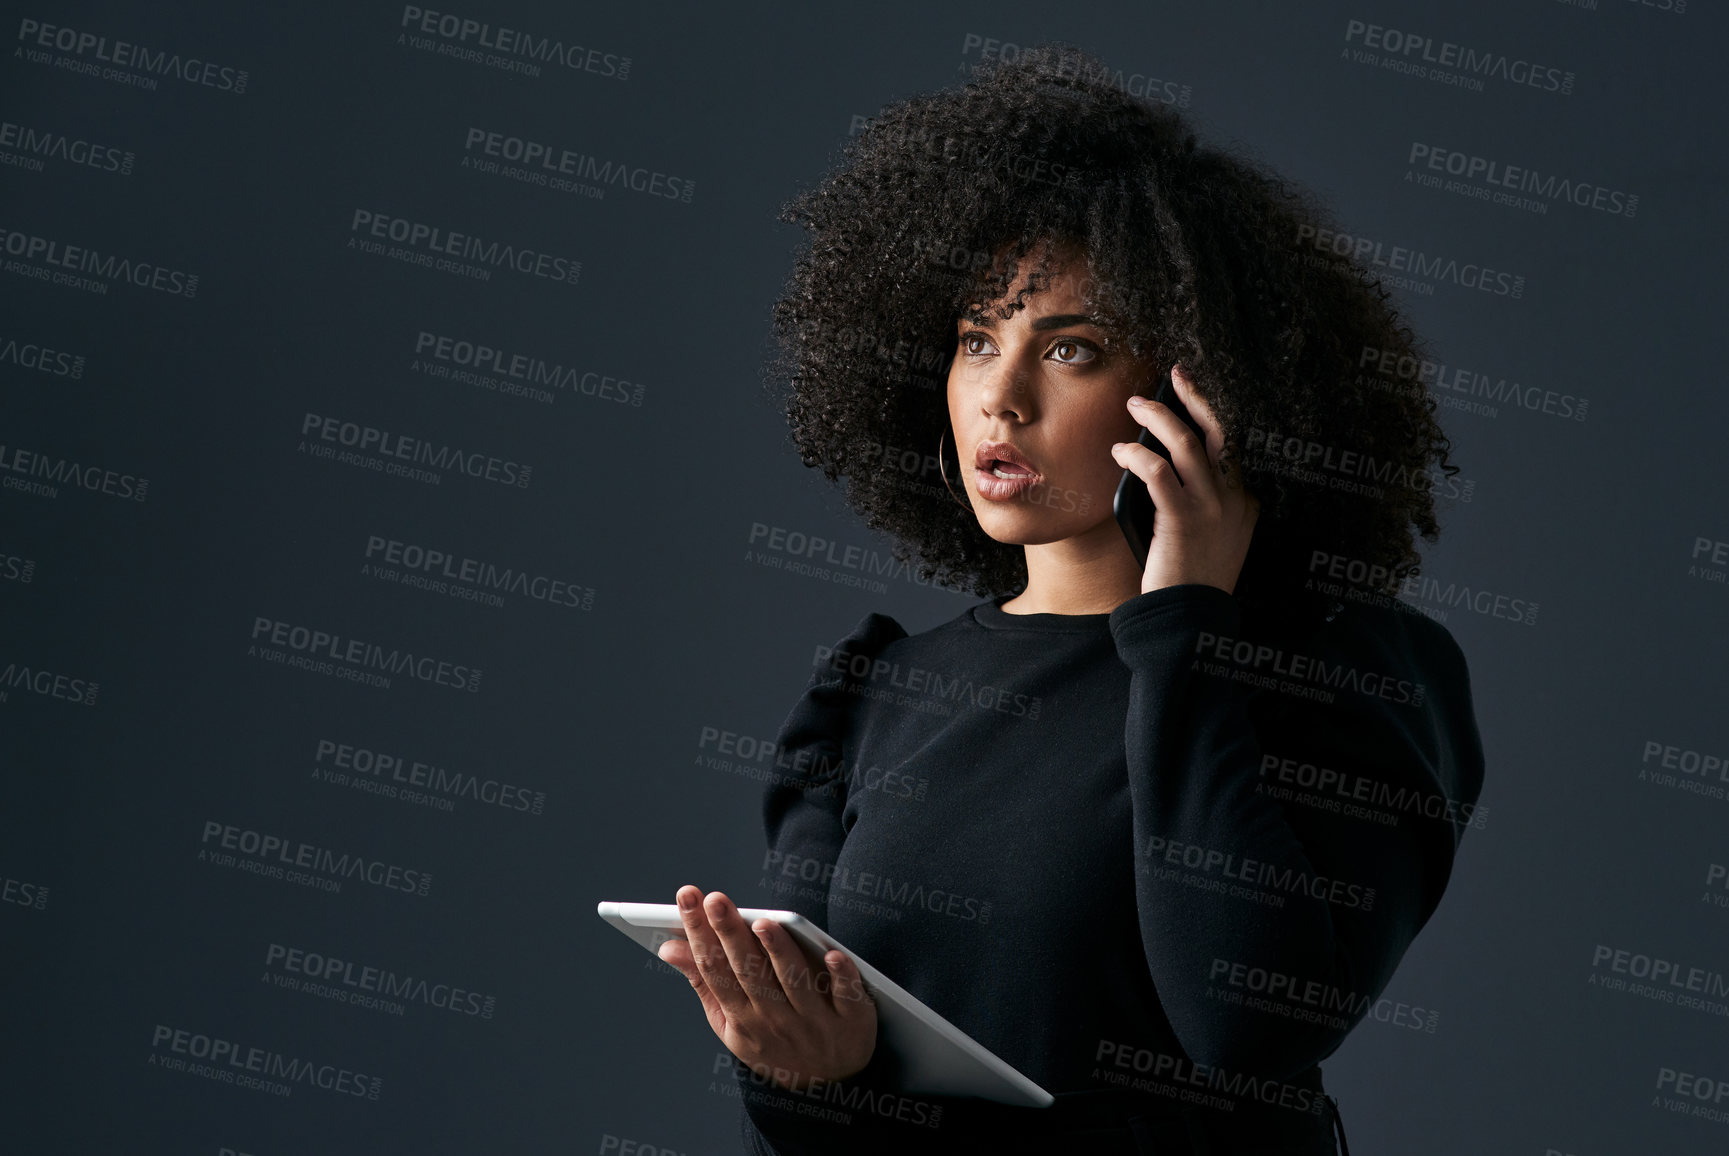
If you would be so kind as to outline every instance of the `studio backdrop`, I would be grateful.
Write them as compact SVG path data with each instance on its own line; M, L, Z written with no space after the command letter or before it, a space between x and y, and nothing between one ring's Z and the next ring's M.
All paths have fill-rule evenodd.
M1097 54L1134 98L1179 108L1209 141L1241 148L1323 196L1342 228L1307 240L1372 266L1435 353L1420 364L1365 355L1362 373L1435 396L1461 472L1436 493L1443 533L1398 597L1448 629L1467 655L1488 769L1446 896L1385 990L1325 1070L1358 1154L1530 1156L1729 1153L1729 499L1722 479L1723 13L1688 0L1534 0L803 6L479 4L131 5L40 1L6 5L0 132L0 1148L29 1153L720 1153L737 1151L737 1083L686 982L595 916L599 899L667 902L685 882L767 905L761 795L777 771L774 738L821 653L873 610L924 631L980 601L899 558L795 452L772 380L769 315L802 237L776 217L890 101L965 82L976 65L1058 38ZM884 447L884 463L924 482L935 446Z

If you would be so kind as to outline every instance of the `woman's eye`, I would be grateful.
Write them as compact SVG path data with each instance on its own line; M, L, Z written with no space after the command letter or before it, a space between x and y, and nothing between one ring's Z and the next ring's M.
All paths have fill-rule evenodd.
M986 352L990 346L990 342L982 334L975 331L964 334L961 338L961 345L962 351L968 354L978 354Z
M1078 341L1070 339L1064 339L1053 344L1050 352L1059 355L1055 358L1060 362L1071 364L1081 364L1093 359L1096 355L1092 349Z

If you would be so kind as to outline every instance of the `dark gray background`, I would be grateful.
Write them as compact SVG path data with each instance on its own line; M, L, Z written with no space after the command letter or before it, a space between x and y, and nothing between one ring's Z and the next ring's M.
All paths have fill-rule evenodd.
M42 909L0 903L0 1031L5 1133L33 1152L603 1152L610 1136L677 1153L734 1151L736 1101L711 1090L719 1048L688 989L592 914L597 899L667 900L684 881L754 899L762 843L755 781L699 764L704 725L769 739L804 685L811 655L874 609L920 631L977 600L890 577L883 591L842 586L748 561L755 522L889 552L797 458L759 380L771 303L799 238L774 210L832 163L853 122L891 99L961 81L971 35L1022 44L1062 36L1124 68L1189 85L1194 122L1324 193L1350 232L1496 264L1528 277L1519 301L1455 288L1398 296L1444 360L1590 400L1588 419L1442 411L1473 500L1448 505L1428 573L1541 604L1530 627L1454 608L1445 621L1468 655L1488 765L1486 829L1469 831L1449 893L1386 994L1440 1013L1434 1034L1366 1021L1325 1067L1356 1153L1729 1153L1729 1126L1666 1112L1654 1098L1662 1067L1729 1079L1729 1019L1589 985L1597 944L1729 972L1729 908L1703 900L1709 864L1729 863L1729 803L1638 780L1646 741L1729 754L1723 703L1729 587L1688 574L1695 538L1729 539L1721 466L1722 16L1710 5L1544 3L1015 4L939 12L912 2L817 12L523 3L451 10L632 58L627 80L555 70L527 78L398 46L400 7L338 3L241 12L228 5L7 4L3 29L33 18L248 69L244 96L165 79L154 93L5 55L0 119L133 151L130 176L70 165L0 166L0 227L198 272L192 300L116 283L105 296L0 273L0 338L84 354L76 381L0 362L0 443L149 477L143 504L64 487L55 499L0 490L0 555L34 562L30 581L1 579L0 670L10 662L100 681L93 707L12 689L0 706L0 876L49 889ZM295 449L304 412L325 412L533 464L526 490L452 476L435 488L309 458ZM346 249L353 209L374 209L580 258L575 288L503 272L482 284ZM318 738L357 742L547 792L537 817L463 801L448 813L353 793L309 778ZM245 652L260 614L483 667L476 695L404 680L384 691L262 663ZM401 1018L278 989L261 978L272 941L458 983L497 997L489 1021L414 1005ZM463 133L475 124L695 180L690 205L618 190L592 201L462 170ZM328 895L196 861L210 819L430 870L424 899L355 884ZM596 590L588 612L516 598L496 609L360 577L372 533L562 577ZM1540 216L1404 183L1411 142L1430 142L1639 194L1633 219L1560 204ZM644 384L640 407L565 393L546 406L409 371L417 331L451 334ZM158 1023L381 1075L376 1102L300 1087L286 1100L147 1065ZM1353 18L1571 70L1567 96L1491 80L1479 94L1341 59Z

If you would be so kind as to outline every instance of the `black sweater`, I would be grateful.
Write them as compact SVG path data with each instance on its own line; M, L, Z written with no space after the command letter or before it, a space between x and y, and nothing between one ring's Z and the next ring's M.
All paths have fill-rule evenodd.
M765 791L766 852L757 902L802 913L1059 1099L1058 1107L1037 1111L902 1090L886 1047L851 1081L782 1090L738 1070L748 1148L783 1152L1008 1150L1009 1140L1043 1134L1125 1137L1132 1114L1207 1133L1214 1153L1308 1138L1318 1146L1327 1126L1318 1066L1373 1005L1439 900L1482 785L1483 762L1464 657L1446 629L1407 608L1330 603L1323 618L1265 620L1217 587L1189 583L1139 595L1105 615L1008 614L995 598L915 637L884 615L870 614L837 646L818 650L816 673L779 733L780 778Z

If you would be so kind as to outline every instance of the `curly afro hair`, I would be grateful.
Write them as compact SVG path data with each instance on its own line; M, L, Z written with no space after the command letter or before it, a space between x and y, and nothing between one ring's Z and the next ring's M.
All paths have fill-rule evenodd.
M1107 65L1071 45L1049 44L980 65L966 84L888 105L843 151L844 160L816 186L787 203L779 218L812 234L772 312L778 350L767 367L770 388L780 388L801 461L846 484L846 499L868 525L896 539L896 557L917 566L920 577L987 597L1021 591L1027 582L1023 549L990 539L942 485L937 459L938 436L947 429L946 376L957 346L957 320L990 302L1006 318L1051 269L1045 243L1086 258L1086 302L1116 347L1164 367L1179 361L1224 428L1227 463L1236 463L1262 509L1238 592L1255 596L1300 588L1314 549L1345 559L1383 594L1419 568L1413 530L1430 542L1438 537L1434 492L1456 472L1430 396L1411 374L1384 368L1421 364L1426 353L1368 267L1320 242L1339 231L1318 199L1250 160L1201 144L1178 113L1113 88ZM1008 301L1017 261L1031 255L1032 280Z

